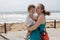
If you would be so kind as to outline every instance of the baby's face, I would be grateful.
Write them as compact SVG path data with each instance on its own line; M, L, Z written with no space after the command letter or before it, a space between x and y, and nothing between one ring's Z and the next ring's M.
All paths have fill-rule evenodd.
M35 8L32 8L28 11L32 14L36 13L35 12Z

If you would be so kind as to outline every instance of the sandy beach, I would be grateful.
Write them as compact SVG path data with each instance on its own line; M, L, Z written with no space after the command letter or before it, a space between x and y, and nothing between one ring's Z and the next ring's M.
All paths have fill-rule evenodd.
M8 23L6 24L7 32L12 32L17 31L26 30L27 27L26 26L24 22L20 23ZM0 24L0 31L1 33L4 32L4 24Z
M26 31L27 28L24 22L20 23L8 23L6 24L7 32L5 35L4 30L4 24L0 24L0 31L2 35L11 40L26 40L24 38L26 37L27 29ZM59 33L60 29L60 22L57 22L56 25L56 30L54 27L54 23L52 22L47 22L46 27L47 27L47 31L49 35L50 40L59 40L60 38L60 31ZM2 38L0 39L2 40ZM3 32L3 33L2 34L2 32ZM52 35L52 33L53 33L53 34Z
M20 22L22 23L8 23L6 24L7 32L12 32L17 31L26 30L27 28L24 22ZM49 28L54 28L54 22L46 22L46 27ZM4 24L0 24L0 33L4 33ZM60 22L57 22L56 24L56 28L60 28Z

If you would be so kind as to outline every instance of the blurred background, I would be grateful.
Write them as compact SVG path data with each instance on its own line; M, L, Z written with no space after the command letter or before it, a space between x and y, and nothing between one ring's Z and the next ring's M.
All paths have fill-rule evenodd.
M27 15L28 15L27 9L30 4L34 4L35 6L37 6L37 4L41 3L44 4L47 11L50 11L52 13L49 16L46 16L46 27L47 27L47 30L49 34L49 36L51 39L50 40L59 40L60 38L59 37L60 35L59 33L60 33L59 31L60 31L59 27L60 28L60 0L0 0L0 33L11 33L11 34L9 34L9 35L7 34L6 35L4 34L3 35L5 35L7 37L6 35L8 35L10 39L10 35L13 35L14 33L11 33L11 32L15 32L16 35L18 34L16 34L17 33L17 31L22 31L22 30L26 30L25 20ZM14 39L15 40L15 38L11 38L11 39ZM53 32L53 34L51 32ZM22 38L21 40L23 40ZM54 29L55 28L55 29ZM19 32L18 32L19 33ZM53 34L54 34L54 35ZM20 36L19 36L20 37ZM2 39L1 40L2 40ZM16 39L17 40L17 39ZM20 39L19 39L20 40Z

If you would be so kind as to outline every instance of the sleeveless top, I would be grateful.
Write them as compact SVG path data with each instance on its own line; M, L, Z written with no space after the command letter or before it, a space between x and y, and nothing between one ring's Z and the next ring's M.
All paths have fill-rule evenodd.
M40 36L41 34L43 34L45 30L46 21L44 23L39 25L39 29L38 28L32 31L30 35L30 40L42 40ZM40 30L39 30L40 29Z

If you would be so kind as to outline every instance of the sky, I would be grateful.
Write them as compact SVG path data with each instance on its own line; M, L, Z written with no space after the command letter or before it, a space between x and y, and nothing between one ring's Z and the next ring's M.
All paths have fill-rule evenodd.
M37 6L37 4L41 3L45 5L46 9L47 10L52 11L53 10L60 11L60 0L0 0L0 12L1 12L14 11L27 11L27 7L31 4L33 4Z

